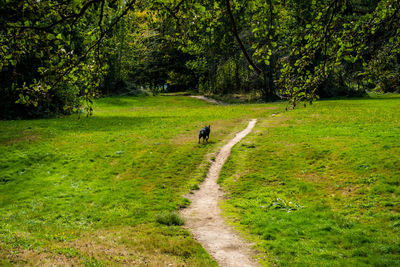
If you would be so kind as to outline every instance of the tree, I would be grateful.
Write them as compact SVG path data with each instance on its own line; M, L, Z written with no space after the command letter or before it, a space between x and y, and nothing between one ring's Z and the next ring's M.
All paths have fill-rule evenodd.
M372 88L383 91L396 91L399 87L400 4L398 0L363 1L357 0L269 0L265 1L257 0L240 1L236 0L146 0L137 5L135 1L97 0L65 1L10 1L2 0L0 8L0 77L2 81L0 85L2 117L20 114L37 115L74 112L85 102L89 115L91 111L91 98L99 92L106 94L119 92L132 88L152 88L154 92L168 84L168 90L195 89L199 91L221 94L256 91L267 101L278 97L288 99L293 107L303 100L312 103L319 95L325 96L358 94Z
M0 62L0 76L4 82L0 89L3 96L2 103L5 108L2 112L2 116L18 115L23 116L34 116L39 114L59 112L63 113L74 111L79 107L82 101L86 101L88 113L92 110L90 104L91 100L107 67L104 63L103 42L112 29L133 6L136 1L130 1L121 5L116 1L107 2L103 0L69 1L3 1L1 6L0 49L2 55ZM10 109L15 114L8 114Z

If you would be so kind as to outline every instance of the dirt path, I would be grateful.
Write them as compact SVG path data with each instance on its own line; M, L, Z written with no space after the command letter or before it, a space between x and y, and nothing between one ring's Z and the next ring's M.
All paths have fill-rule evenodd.
M192 233L194 237L208 252L217 262L221 266L260 266L252 260L252 253L250 249L250 244L241 239L230 226L227 225L222 217L218 202L223 195L223 192L217 183L217 181L220 171L230 154L231 148L250 132L256 123L257 119L253 119L249 123L246 129L240 132L226 144L221 149L217 154L215 160L210 167L205 181L200 185L200 189L191 197L192 204L187 208L182 210L181 213L185 219L185 225Z
M226 105L226 103L213 99L208 97L202 96L193 95L191 96L190 97L198 99L203 100L210 103L222 105Z

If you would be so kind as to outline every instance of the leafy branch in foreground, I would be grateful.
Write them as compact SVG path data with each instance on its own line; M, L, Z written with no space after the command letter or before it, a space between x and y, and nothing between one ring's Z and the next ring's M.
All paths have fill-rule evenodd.
M265 99L270 95L275 93L288 100L293 108L302 101L312 103L323 90L330 90L330 83L336 79L338 86L353 87L356 82L355 92L363 85L363 91L368 84L365 78L372 75L376 79L377 75L371 65L380 64L377 55L392 57L392 62L396 62L396 55L399 55L399 0L385 0L368 3L360 3L356 1L339 0L309 1L289 0L284 2L271 0L267 1L250 0L244 3L233 0L222 0L211 3L199 0L190 3L184 3L180 13L173 12L174 21L184 20L190 23L176 26L182 45L182 49L198 56L197 64L204 70L204 62L211 70L208 79L216 72L213 61L227 57L233 58L232 51L237 46L248 63L249 68L258 74L264 74L253 78L262 80L261 92ZM385 81L394 81L397 72L393 70L379 73L386 76ZM219 51L215 52L213 46L219 46ZM232 39L236 39L236 44L232 44ZM208 85L214 87L213 82Z
M63 113L73 111L80 107L83 100L89 115L92 111L91 104L91 99L95 94L104 74L107 70L107 65L103 63L106 51L103 42L106 37L126 13L134 7L135 0L122 4L117 1L91 0L89 1L61 2L51 1L35 1L31 3L24 1L14 2L8 1L1 7L1 13L10 14L2 18L3 22L0 28L0 51L2 55L0 61L0 72L3 79L6 75L10 78L2 86L7 98L17 100L18 104L32 105L41 109L47 109L50 113L58 110Z
M315 15L315 19L309 22L302 31L286 44L290 52L286 57L281 58L282 69L280 78L278 82L283 96L289 100L293 107L300 101L304 100L311 103L317 97L317 90L335 70L342 66L348 66L346 75L350 76L352 73L356 73L357 77L370 75L374 72L371 66L376 60L377 53L389 49L391 53L399 55L400 40L399 36L400 18L399 11L400 5L398 1L380 1L373 12L358 16L349 13L348 1L332 0L328 5Z

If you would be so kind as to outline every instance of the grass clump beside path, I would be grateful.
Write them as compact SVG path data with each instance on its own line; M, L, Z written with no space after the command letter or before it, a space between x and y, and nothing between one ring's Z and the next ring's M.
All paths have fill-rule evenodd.
M252 133L240 144L233 148L231 157L223 168L219 182L228 193L223 204L224 211L231 221L246 233L256 242L259 250L265 253L265 265L275 264L285 266L299 265L304 266L361 266L365 265L386 266L400 266L400 118L400 98L398 97L348 100L320 101L311 106L287 112L259 121Z
M165 213L157 214L156 219L157 222L161 224L168 225L183 225L184 223L184 221L182 217L176 212L169 212Z
M182 197L197 185L205 176L208 164L208 154L215 152L222 143L244 127L250 118L264 117L276 111L277 105L242 105L222 106L212 105L192 98L179 96L153 97L115 97L96 100L94 116L78 120L77 115L51 119L11 121L0 121L0 265L10 264L67 265L75 264L92 265L113 265L117 264L159 266L211 266L216 264L179 224L177 218L168 218L165 224L156 222L157 214L169 214L188 204L188 200ZM210 143L206 145L197 145L198 130L211 123Z

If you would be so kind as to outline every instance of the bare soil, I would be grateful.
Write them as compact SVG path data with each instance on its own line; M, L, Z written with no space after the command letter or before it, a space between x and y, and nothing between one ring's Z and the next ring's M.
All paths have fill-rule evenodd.
M253 259L253 254L250 248L251 244L243 240L235 231L232 227L226 224L221 214L219 202L224 193L217 183L217 181L220 171L230 154L231 148L249 133L250 133L257 120L253 119L249 123L246 129L240 132L226 144L221 149L217 154L215 160L210 167L205 181L200 185L200 189L193 194L190 198L193 203L187 208L180 211L185 220L185 227L189 229L195 238L208 252L217 262L221 266L259 266Z
M211 98L203 96L192 95L191 97L190 95L190 97L205 101L210 103L222 105L225 105L225 103Z

